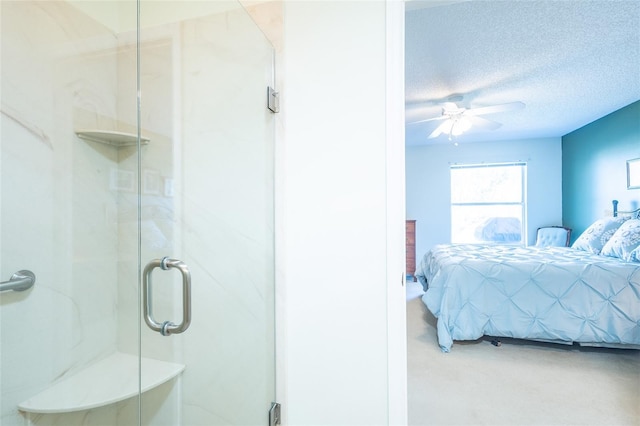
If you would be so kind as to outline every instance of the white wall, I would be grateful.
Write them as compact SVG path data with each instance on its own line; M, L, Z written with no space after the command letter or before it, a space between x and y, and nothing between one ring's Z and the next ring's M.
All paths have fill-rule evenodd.
M382 1L326 1L322 2L284 2L284 63L285 85L282 104L285 116L284 191L282 218L285 234L282 245L287 309L286 338L286 422L291 425L367 425L400 424L406 422L406 395L391 395L388 388L405 389L395 371L389 379L390 361L398 359L390 344L390 336L404 336L405 331L397 315L402 308L403 298L391 321L388 314L389 291L393 296L403 294L401 261L388 268L388 245L402 240L402 217L396 218L397 227L387 228L393 214L387 207L391 199L402 199L401 177L387 189L387 175L403 169L393 165L389 170L388 155L390 139L403 142L402 131L394 138L387 137L387 78L387 4ZM402 97L402 86L394 94ZM395 252L402 257L400 246ZM401 22L401 13L394 23ZM397 276L395 282L386 278Z
M457 146L450 144L442 144L423 146L411 146L406 148L406 177L407 219L416 219L416 255L419 260L433 245L450 242L450 184L449 165L455 163L467 163L527 161L528 181L527 242L532 245L535 240L535 232L538 227L545 225L562 225L562 163L561 138L539 139L461 144Z

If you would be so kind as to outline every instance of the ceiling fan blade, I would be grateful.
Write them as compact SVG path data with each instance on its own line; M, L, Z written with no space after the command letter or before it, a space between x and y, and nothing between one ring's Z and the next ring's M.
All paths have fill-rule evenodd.
M472 125L472 129L491 130L495 130L499 128L503 124L481 117L472 115L465 118L469 119Z
M525 104L522 102L513 102L509 103L501 104L492 106L473 108L465 110L465 115L475 116L500 112L517 110L525 107Z
M427 136L427 139L430 139L435 138L439 136L444 132L449 132L451 125L449 120L440 124L432 133Z
M405 124L415 124L427 122L432 121L444 120L448 118L448 117L443 115L443 116L434 117L426 119L416 121L412 121Z

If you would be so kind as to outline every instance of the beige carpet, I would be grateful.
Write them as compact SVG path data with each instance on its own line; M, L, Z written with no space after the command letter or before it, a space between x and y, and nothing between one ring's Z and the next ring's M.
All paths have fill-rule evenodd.
M436 321L421 301L421 289L418 283L407 284L408 374L408 401L409 425L640 425L640 351L588 348L502 339L499 347L492 346L489 337L472 342L455 342L450 353L442 353L437 345Z

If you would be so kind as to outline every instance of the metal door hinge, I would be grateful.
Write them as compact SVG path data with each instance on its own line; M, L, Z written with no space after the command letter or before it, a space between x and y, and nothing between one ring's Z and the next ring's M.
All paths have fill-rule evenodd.
M280 109L279 104L279 92L276 92L272 87L268 87L268 109L275 113L278 113Z
M281 423L281 406L278 402L273 402L269 411L269 426L273 426L280 425Z

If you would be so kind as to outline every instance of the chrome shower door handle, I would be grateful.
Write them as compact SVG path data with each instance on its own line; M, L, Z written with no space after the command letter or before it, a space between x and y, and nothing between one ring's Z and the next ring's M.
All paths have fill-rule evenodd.
M166 257L160 259L155 259L149 262L146 266L143 273L143 295L144 317L146 323L152 330L160 333L164 336L181 333L187 330L191 322L191 277L189 269L185 263L179 260ZM152 273L154 269L159 267L164 270L168 270L174 268L179 270L182 276L182 305L183 317L182 322L178 324L168 321L159 322L154 319L152 307Z

